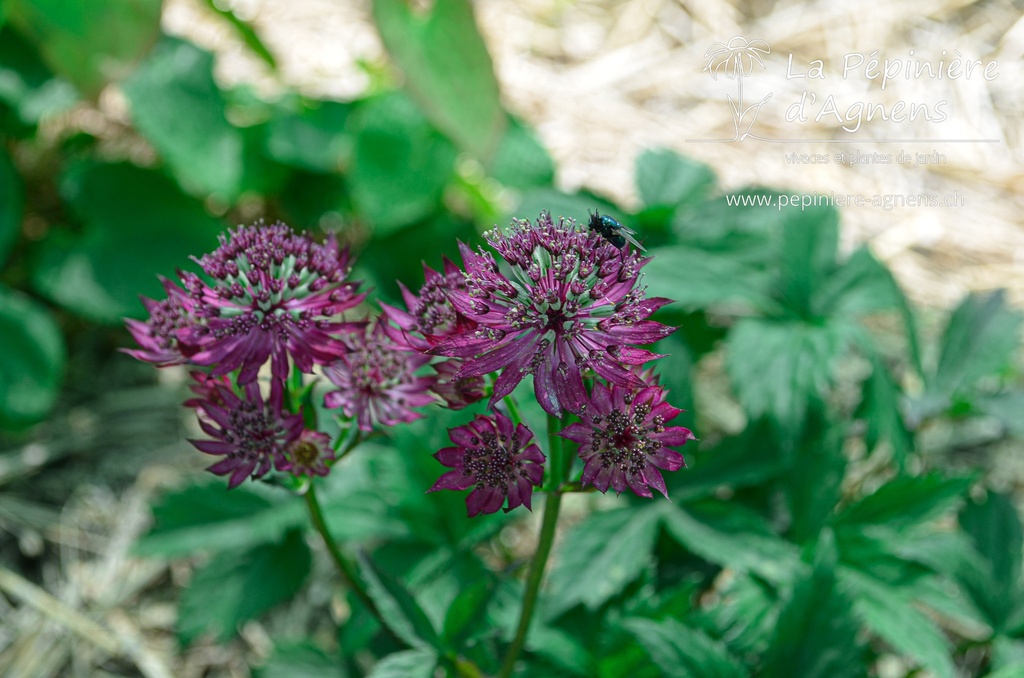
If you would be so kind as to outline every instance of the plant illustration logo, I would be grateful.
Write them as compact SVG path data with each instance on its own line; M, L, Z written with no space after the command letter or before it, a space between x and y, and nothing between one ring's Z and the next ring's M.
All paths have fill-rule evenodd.
M733 138L718 140L723 142L742 141L748 137L761 107L771 99L772 93L767 94L759 101L748 106L744 103L743 80L752 74L755 63L763 69L765 65L762 56L770 53L770 46L766 41L758 39L748 40L742 36L735 36L726 44L715 42L704 54L705 64L703 71L709 71L713 79L717 80L720 73L729 79L737 81L737 98L726 95L732 111L735 134Z

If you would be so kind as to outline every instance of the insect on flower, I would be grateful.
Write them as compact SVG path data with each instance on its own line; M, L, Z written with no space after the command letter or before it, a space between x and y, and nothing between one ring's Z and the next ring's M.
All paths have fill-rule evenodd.
M588 225L591 230L599 232L604 238L618 248L624 247L627 241L643 252L647 250L632 236L636 233L613 218L607 215L600 215L599 210L592 213L588 212L590 216Z

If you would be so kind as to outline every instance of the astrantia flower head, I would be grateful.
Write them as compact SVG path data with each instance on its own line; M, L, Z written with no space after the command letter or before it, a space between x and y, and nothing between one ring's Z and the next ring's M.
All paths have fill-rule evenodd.
M286 224L267 225L261 222L250 226L240 226L221 237L219 249L196 260L213 283L209 285L199 276L188 272L180 275L193 303L196 322L176 331L192 364L213 366L212 374L225 374L241 367L239 384L251 383L269 358L274 379L284 379L288 372L288 356L302 372L310 372L314 363L326 364L340 357L344 346L333 336L359 330L359 324L338 321L336 316L358 304L364 296L357 293L358 283L344 281L350 269L348 252L340 250L332 235L325 244L319 244L304 234L296 234Z
M330 443L330 437L325 433L308 430L303 430L299 438L290 444L287 448L284 462L280 465L279 470L290 471L294 476L309 475L325 476L329 471L328 462L335 461L335 453Z
M177 334L180 329L191 326L196 322L193 313L194 304L185 291L166 278L160 277L161 282L168 296L165 300L157 301L143 297L142 301L149 314L148 320L144 322L133 319L125 319L127 328L141 349L122 349L126 353L142 361L151 363L158 367L182 364L188 361L178 341Z
M499 412L491 416L479 416L467 425L448 430L454 446L441 449L434 455L443 465L455 469L446 473L430 488L430 492L442 489L461 490L476 486L466 499L469 517L482 513L493 513L506 504L505 513L523 504L530 510L533 488L542 482L545 457L536 444L532 443L533 433L523 424L514 427L510 419Z
M276 380L272 381L270 398L265 401L256 382L248 383L243 390L243 397L237 396L231 387L214 379L203 381L195 390L200 397L190 400L188 404L198 409L200 427L213 440L190 440L201 452L225 458L206 469L218 475L230 475L229 488L234 488L247 477L258 478L267 473L272 467L283 468L287 460L287 449L300 438L303 428L302 414L287 414L282 412L283 386Z
M446 290L466 290L465 274L446 256L443 263L445 273L440 273L424 265L424 283L415 296L403 283L399 283L407 311L381 302L385 316L396 324L401 330L400 335L396 335L392 327L386 326L390 333L398 339L420 350L426 350L434 346L447 336L461 333L474 328L475 324L456 310L446 294Z
M394 341L386 332L382 322L374 322L365 332L346 338L349 349L339 360L324 368L324 374L338 388L325 394L325 405L329 408L342 408L345 415L356 419L361 430L372 431L375 426L389 426L418 419L423 416L413 409L435 402L429 391L434 382L434 376L417 376L417 371L430 361L431 357Z
M451 358L432 365L437 375L437 379L430 389L443 399L448 408L455 410L461 409L482 399L485 395L485 379L481 376L457 377L463 361L456 358Z
M650 260L615 247L598 233L581 229L570 219L561 219L556 223L544 212L534 225L525 219L515 222L508 236L496 230L486 235L489 243L510 266L511 276L504 275L492 255L460 245L466 270L466 287L446 290L454 308L479 326L441 341L431 353L467 359L458 376L477 376L503 369L494 386L491 404L511 393L526 374L533 374L536 397L547 413L559 417L563 408L579 413L587 400L582 371L589 369L608 382L635 389L645 385L629 368L661 356L633 346L652 343L670 334L675 329L646 318L672 300L661 298L646 299L644 288L637 285L641 268Z
M652 497L650 486L667 496L667 489L659 469L674 471L685 465L682 455L670 448L682 445L695 438L689 429L666 425L682 411L664 402L665 392L661 387L653 386L634 391L617 386L608 387L596 383L592 395L592 400L581 417L583 421L569 426L559 434L580 444L579 455L585 463L582 479L584 485L591 484L604 493L611 487L619 494L628 488L639 496Z

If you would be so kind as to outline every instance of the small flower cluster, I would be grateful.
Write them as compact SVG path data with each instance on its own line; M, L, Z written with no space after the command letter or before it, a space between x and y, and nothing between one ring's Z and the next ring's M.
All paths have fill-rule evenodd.
M424 283L416 294L400 284L404 308L383 303L379 317L353 322L342 315L364 301L357 282L347 281L351 260L332 237L322 244L281 224L256 224L231 230L215 251L196 260L204 275L181 271L178 283L162 280L168 297L160 301L143 299L149 320L126 322L139 347L127 353L157 366L192 364L195 397L185 403L196 410L207 439L192 442L200 451L223 458L208 469L229 477L229 487L275 470L300 475L326 475L337 454L326 434L304 428L302 413L284 408L297 399L285 395L296 373L311 373L317 365L332 385L323 402L356 431L366 433L419 418L422 407L437 402L457 410L488 397L490 413L449 431L453 445L434 456L449 469L430 490L474 488L466 499L470 516L531 505L532 490L542 484L546 460L529 429L509 407L509 416L494 409L529 374L540 406L553 418L578 417L560 435L578 444L583 484L651 497L651 488L667 493L661 471L682 468L684 458L673 449L694 438L689 430L668 424L681 412L665 401L666 393L646 364L662 356L643 348L674 331L649 317L671 300L647 297L639 277L649 259L565 218L554 222L546 212L535 222L516 220L508 234L492 230L485 238L498 256L460 244L463 268L445 258L441 272L424 266ZM262 392L258 375L269 362L269 388Z

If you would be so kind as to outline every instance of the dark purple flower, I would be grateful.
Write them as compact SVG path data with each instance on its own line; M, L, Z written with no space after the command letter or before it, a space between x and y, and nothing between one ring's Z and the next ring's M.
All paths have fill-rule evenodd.
M183 364L188 362L177 339L178 330L192 325L196 322L193 313L194 304L185 291L161 275L160 280L168 296L165 300L157 301L143 297L141 299L150 317L144 322L133 319L125 319L126 326L141 349L120 349L138 360L151 363L158 367Z
M506 503L505 513L523 504L530 510L533 487L541 485L545 458L536 444L532 443L533 433L523 424L514 427L510 419L498 412L491 416L478 416L469 424L449 430L449 436L456 446L442 449L433 455L442 465L455 469L442 475L428 492L444 489L463 490L475 485L475 489L466 498L469 517L482 513L494 513Z
M338 388L325 394L325 406L329 408L342 408L345 415L356 419L361 430L372 431L375 425L389 426L418 419L423 416L412 409L430 404L435 401L429 390L434 382L434 376L417 376L416 372L430 361L430 357L397 342L387 335L383 322L377 321L360 334L346 338L349 349L340 359L324 368L325 375Z
M270 398L265 401L256 382L251 382L243 387L243 397L239 397L230 386L210 377L193 389L199 397L186 402L198 410L200 427L213 440L189 440L201 452L225 458L206 469L218 475L230 475L229 488L234 488L247 477L258 478L267 473L272 467L283 468L287 462L287 450L299 439L303 429L302 415L282 413L283 385L277 380L272 380Z
M326 476L330 469L328 462L335 461L335 452L331 446L329 436L324 433L308 430L303 430L299 438L287 447L285 460L278 470L289 471L296 476L304 475L311 476L315 475Z
M457 374L463 361L459 359L452 358L432 365L437 374L437 381L431 386L431 391L441 397L445 402L448 408L455 410L461 409L482 399L485 395L485 379L480 376L458 377Z
M424 265L424 283L416 296L403 284L399 283L407 311L381 302L385 317L394 322L400 329L398 334L390 325L385 325L388 332L398 340L420 350L430 349L446 337L462 333L475 328L476 324L457 311L447 297L446 290L466 290L465 274L446 256L443 261L444 273L440 273Z
M665 426L682 411L664 402L665 392L661 387L651 386L634 391L614 385L609 387L599 383L594 386L591 401L581 416L583 423L575 423L564 429L559 435L579 443L579 455L585 463L582 479L584 485L591 484L604 493L611 486L618 494L628 488L639 496L652 497L650 486L667 496L666 486L659 469L674 471L686 465L682 455L668 448L682 445L695 438L689 429Z
M348 251L341 251L332 235L325 244L318 244L305 234L299 235L282 222L268 226L261 222L250 226L240 226L221 237L219 249L196 260L213 283L209 285L196 274L184 272L179 275L193 302L196 322L177 330L177 336L192 364L213 366L213 375L226 374L240 367L239 384L251 383L269 358L274 379L284 379L287 375L289 355L299 370L310 373L314 364L329 364L342 354L345 346L334 336L359 330L358 323L339 322L335 316L357 305L364 296L357 293L359 283L344 281L350 270Z
M467 359L459 372L459 377L477 376L503 370L495 385L490 405L512 392L526 374L533 374L536 395L544 410L559 417L563 408L578 413L588 400L582 374L587 368L609 382L633 389L646 385L630 368L661 356L633 346L652 343L670 334L675 329L646 318L672 300L661 298L645 299L645 288L637 286L640 270L650 260L617 248L596 232L579 229L571 219L561 219L556 223L544 212L534 225L526 220L515 221L509 236L495 230L486 235L488 242L511 267L511 276L504 275L492 255L460 245L466 270L466 287L446 289L454 308L479 326L442 340L431 353Z

